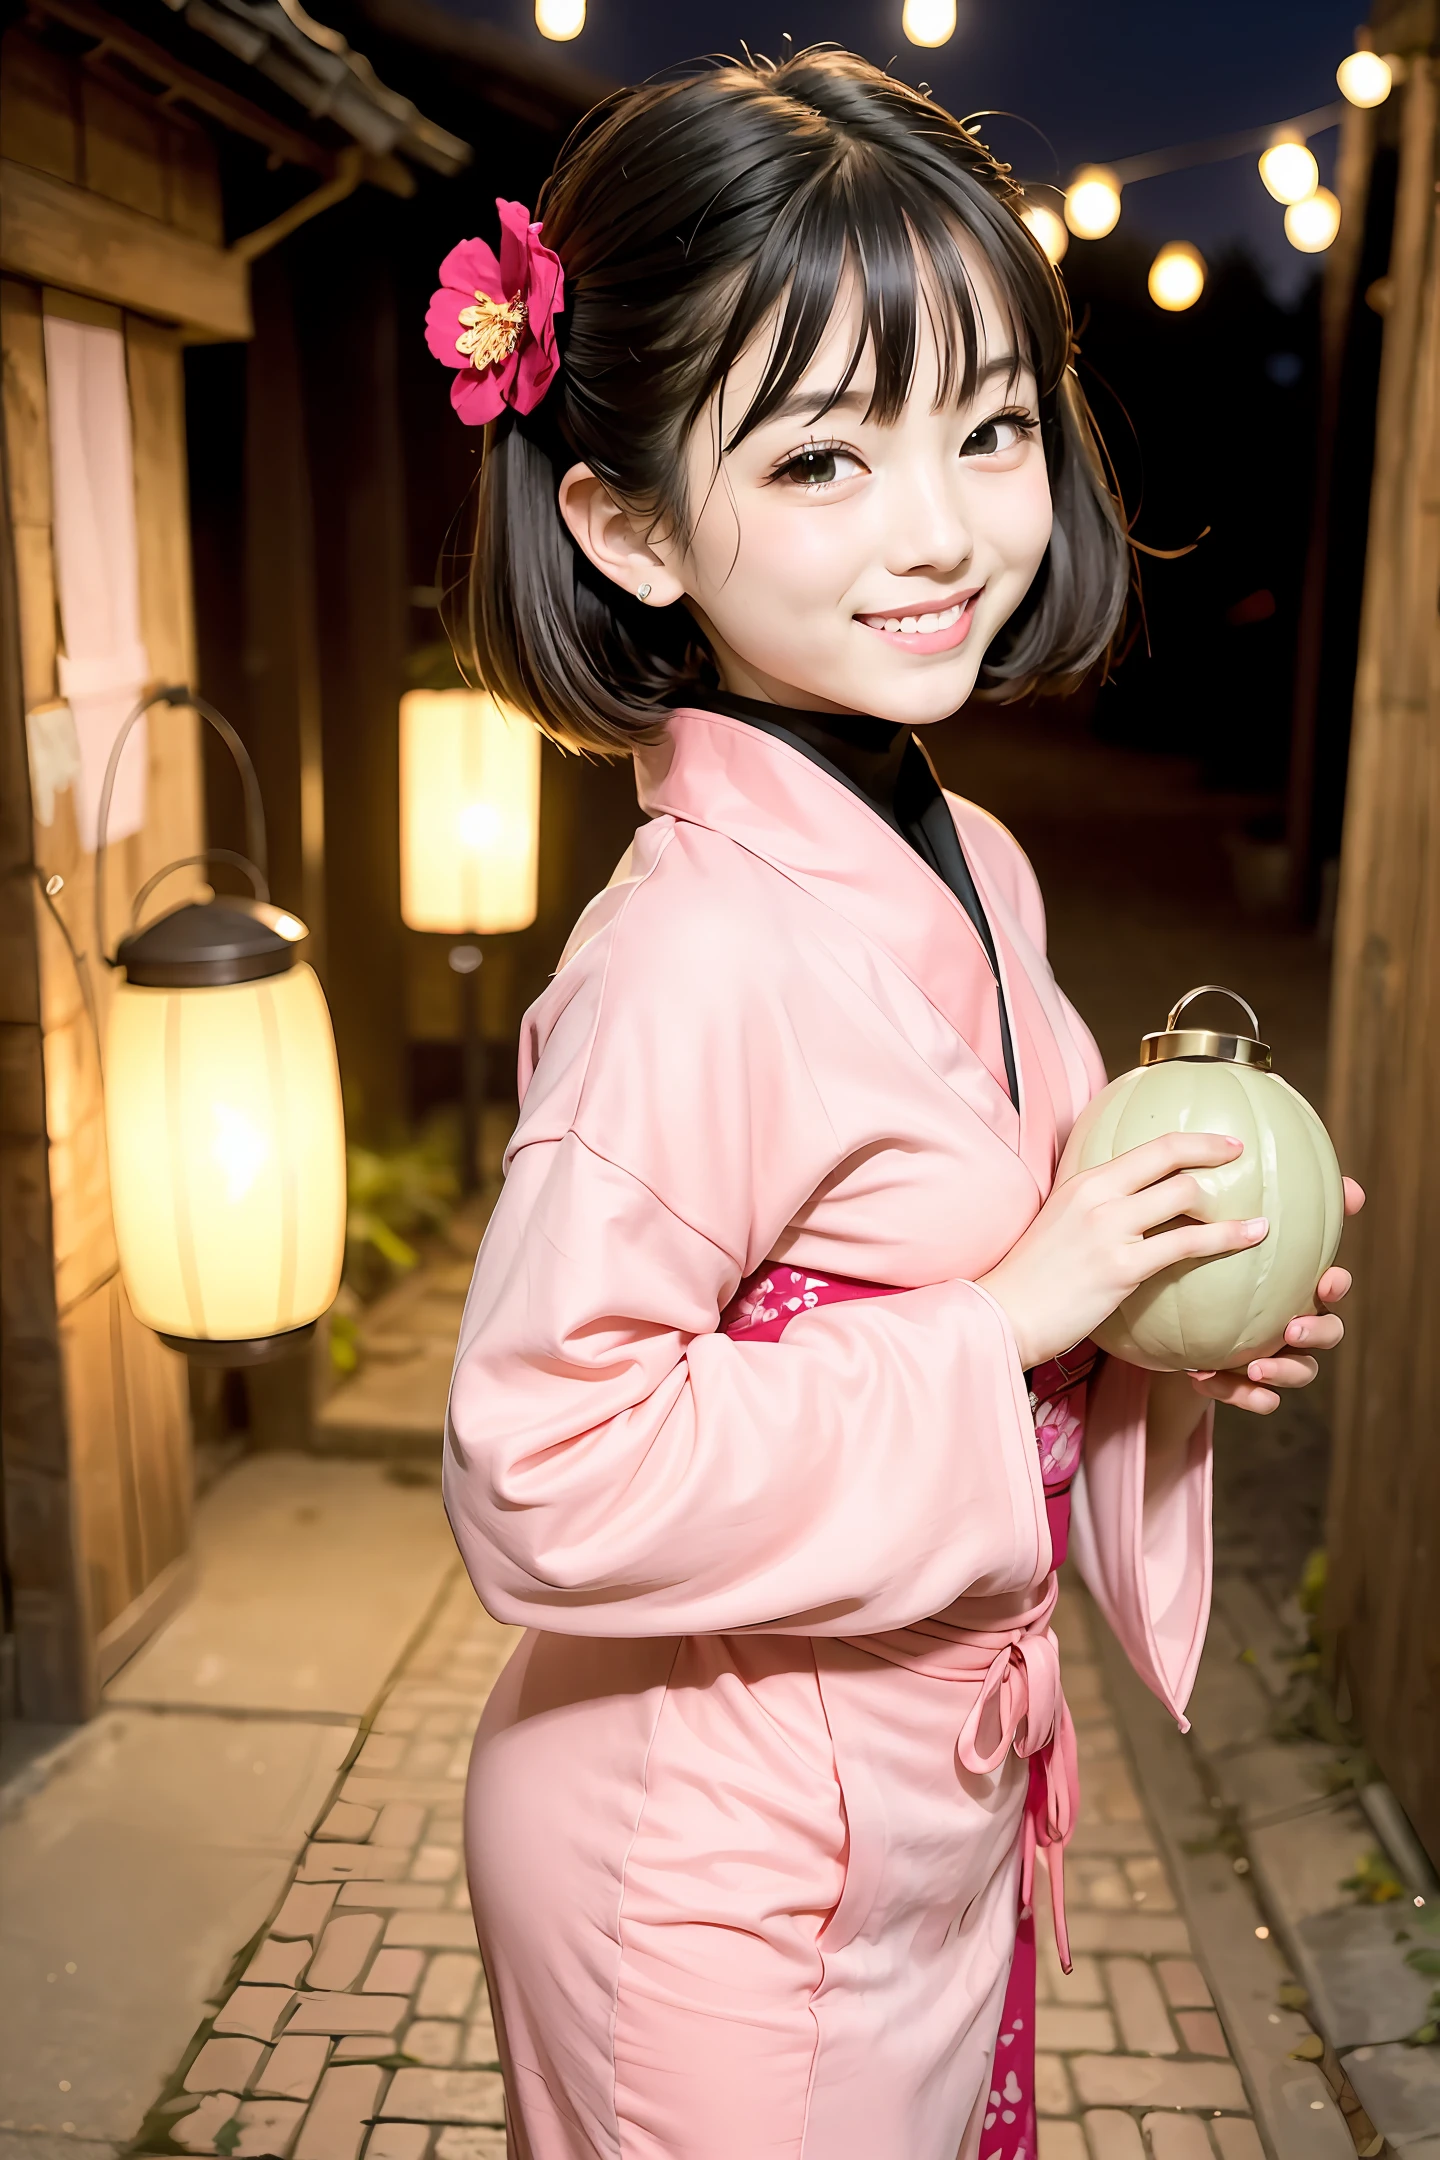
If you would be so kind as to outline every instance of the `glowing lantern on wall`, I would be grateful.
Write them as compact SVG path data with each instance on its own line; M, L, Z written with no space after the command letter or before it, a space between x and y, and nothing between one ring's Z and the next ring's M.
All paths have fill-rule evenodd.
M1066 191L1064 217L1071 233L1083 239L1099 239L1108 234L1118 222L1121 208L1120 188L1114 173L1108 168L1094 166L1082 168Z
M1148 292L1156 305L1168 312L1182 312L1196 303L1203 292L1206 274L1204 261L1198 250L1188 243L1175 241L1162 248L1153 261L1148 276Z
M192 704L224 734L241 763L250 814L249 861L256 899L219 898L182 904L124 937L111 964L124 972L111 1001L104 1066L111 1193L121 1271L135 1314L171 1346L213 1364L248 1365L291 1351L305 1342L338 1290L346 1232L346 1165L339 1074L328 1012L318 980L300 956L306 926L265 899L263 826L254 771L228 722L188 691L172 688L143 702L116 738L102 795L96 869L98 950L103 954L104 830L114 778L130 726L151 703ZM137 914L159 876L138 895Z
M401 907L405 924L422 931L494 933L524 929L534 921L537 912L540 757L539 731L484 692L415 690L402 697L400 711Z

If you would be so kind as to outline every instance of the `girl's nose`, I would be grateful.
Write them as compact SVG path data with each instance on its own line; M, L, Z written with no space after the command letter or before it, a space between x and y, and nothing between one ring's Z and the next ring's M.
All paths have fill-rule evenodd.
M892 496L894 512L887 535L886 568L895 576L927 575L943 582L966 570L974 552L974 537L963 508L960 473L949 468L959 461L926 459L907 475Z

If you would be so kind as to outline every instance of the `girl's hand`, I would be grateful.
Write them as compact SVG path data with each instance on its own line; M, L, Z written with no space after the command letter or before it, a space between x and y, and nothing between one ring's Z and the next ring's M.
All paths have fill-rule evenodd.
M1188 1376L1197 1393L1259 1415L1268 1415L1280 1406L1280 1390L1299 1389L1311 1384L1319 1371L1317 1360L1309 1351L1334 1349L1344 1337L1343 1322L1323 1309L1336 1304L1348 1293L1353 1279L1347 1270L1336 1265L1321 1278L1316 1294L1317 1314L1298 1316L1286 1328L1286 1350L1269 1358L1252 1360L1243 1370L1193 1372ZM1358 1213L1365 1203L1364 1191L1348 1177L1344 1182L1346 1216Z
M1185 1220L1204 1197L1191 1171L1225 1166L1244 1152L1241 1140L1205 1133L1173 1133L1147 1142L1094 1169L1067 1176L1064 1161L1048 1200L1009 1254L980 1282L1007 1314L1025 1369L1043 1363L1083 1339L1142 1283L1178 1261L1216 1256L1254 1246L1268 1233L1267 1219L1212 1222ZM1320 1320L1310 1326L1339 1327L1339 1322Z

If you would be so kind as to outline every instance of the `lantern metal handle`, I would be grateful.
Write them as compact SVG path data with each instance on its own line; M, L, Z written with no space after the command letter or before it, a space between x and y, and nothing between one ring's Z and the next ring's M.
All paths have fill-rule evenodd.
M97 816L94 907L97 953L109 968L120 964L107 950L105 923L105 868L108 822L121 756L135 723L153 706L163 703L172 707L189 706L218 732L233 756L242 781L246 811L247 856L242 857L229 850L217 849L168 864L147 883L134 904L133 922L144 899L169 871L211 859L227 859L243 867L256 885L257 898L268 898L266 829L258 777L246 747L232 724L208 701L184 685L167 685L141 698L127 716L113 742L104 777Z
M202 850L176 860L166 865L145 882L136 895L131 909L131 930L136 928L144 905L155 889L175 871L220 860L239 868L247 874L257 901L268 902L270 896L268 882L254 862L237 851L221 847Z
M1214 984L1202 984L1191 989L1173 1006L1166 1020L1166 1031L1174 1031L1180 1016L1187 1007L1203 995L1216 994L1225 996L1240 1006L1250 1020L1252 1037L1259 1039L1261 1030L1257 1014L1244 997L1225 986Z

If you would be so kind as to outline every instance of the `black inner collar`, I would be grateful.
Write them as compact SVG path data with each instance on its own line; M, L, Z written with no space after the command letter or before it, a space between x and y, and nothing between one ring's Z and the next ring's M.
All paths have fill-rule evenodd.
M753 725L796 748L869 804L921 857L965 908L982 942L996 985L1005 1069L1011 1103L1019 1104L1018 1077L994 939L952 818L929 758L910 728L868 715L827 714L762 702L714 690L704 694L703 707Z

